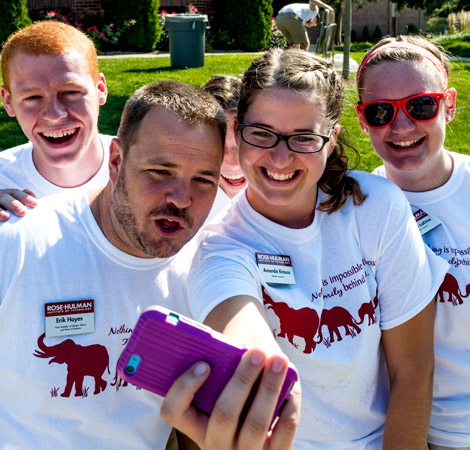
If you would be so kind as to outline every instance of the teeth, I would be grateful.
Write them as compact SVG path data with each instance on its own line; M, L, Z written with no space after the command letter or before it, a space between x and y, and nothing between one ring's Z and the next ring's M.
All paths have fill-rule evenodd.
M417 140L409 141L395 142L394 145L398 147L408 147L415 144L420 140L418 138Z
M237 180L244 177L242 173L241 173L237 175L229 175L223 174L222 176L227 179L232 180Z
M271 170L266 169L266 172L269 178L279 181L283 181L292 179L294 177L295 173L295 171L287 174L280 174L273 172L269 171Z
M76 131L76 129L69 129L71 130L67 130L60 132L48 133L46 132L42 133L45 137L50 138L60 138L66 136L73 135Z

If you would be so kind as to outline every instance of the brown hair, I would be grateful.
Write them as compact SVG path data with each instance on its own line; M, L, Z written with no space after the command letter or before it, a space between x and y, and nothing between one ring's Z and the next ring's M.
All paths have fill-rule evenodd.
M362 68L362 72L357 80L358 92L359 97L361 100L362 87L365 74L369 68L374 66L384 61L416 61L421 62L427 57L418 51L408 47L398 47L385 49L372 56ZM402 42L412 44L426 50L436 57L442 64L448 75L450 68L450 61L444 49L438 47L422 37L413 35L401 35L396 37L385 37L370 49L364 57L363 61L365 61L369 55L382 46L396 42Z
M215 98L201 88L177 81L168 80L148 84L135 91L125 104L118 132L118 137L122 145L124 157L125 157L136 138L140 124L148 111L154 107L160 107L176 115L178 119L185 121L192 125L203 124L217 126L223 142L225 141L226 118L223 111ZM221 151L223 152L223 145Z
M10 92L10 77L9 69L10 63L16 54L23 53L27 55L36 56L44 55L53 56L70 53L74 51L83 54L88 64L90 73L95 83L99 80L99 74L97 56L96 50L92 40L79 30L71 26L61 22L48 20L37 22L30 26L20 30L10 35L4 44L1 56L1 65L3 81L6 90Z
M240 93L241 83L241 78L233 76L216 74L206 83L203 85L203 89L213 95L225 111L236 110L237 108Z
M258 93L273 87L285 88L315 95L324 106L325 116L330 128L339 123L343 110L344 92L343 81L331 63L311 53L300 50L292 49L286 50L274 49L259 57L255 58L243 76L238 107L238 121L243 124L243 119L251 103ZM349 146L359 159L358 151L347 144L340 133L336 145L328 159L323 175L319 181L318 186L323 192L329 194L329 198L318 206L319 210L332 213L340 209L344 204L349 196L352 196L353 202L357 205L361 204L365 199L359 184L355 179L347 174L348 168L348 158L344 148Z

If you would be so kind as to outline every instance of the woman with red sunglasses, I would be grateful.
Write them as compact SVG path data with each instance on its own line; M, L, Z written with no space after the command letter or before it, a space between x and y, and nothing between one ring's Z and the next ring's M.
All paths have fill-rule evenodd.
M468 228L470 213L470 157L445 150L444 145L446 125L455 117L456 90L448 87L449 60L443 52L423 38L415 36L401 36L396 38L385 38L367 53L358 70L357 82L360 101L355 105L362 130L369 134L372 146L385 163L373 172L393 181L403 190L411 205L424 241L435 253L448 261L451 267L438 293L436 307L435 334L435 366L433 402L428 439L428 448L432 450L470 449L470 234Z

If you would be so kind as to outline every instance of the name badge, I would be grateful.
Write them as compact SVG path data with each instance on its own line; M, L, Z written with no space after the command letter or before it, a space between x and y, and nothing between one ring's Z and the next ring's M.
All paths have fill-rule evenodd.
M90 299L88 300L82 300L46 303L45 306L45 329L46 337L57 337L71 335L85 334L94 332L94 300Z
M290 256L286 255L276 255L256 252L256 256L257 264L264 281L267 283L276 284L282 284L291 285L295 284L295 279Z
M412 207L413 211L413 214L419 229L421 235L423 235L430 231L442 223L422 210L414 207Z

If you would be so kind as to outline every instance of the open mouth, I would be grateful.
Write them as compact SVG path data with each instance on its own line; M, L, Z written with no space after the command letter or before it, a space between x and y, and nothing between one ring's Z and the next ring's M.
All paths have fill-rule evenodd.
M236 176L228 175L223 175L222 173L222 178L224 179L226 183L235 187L239 186L245 183L245 177L242 175L234 175Z
M398 142L392 143L394 142L389 142L389 145L393 148L398 150L403 149L410 149L414 148L424 142L424 136L423 138Z
M71 129L58 132L46 132L40 134L49 142L55 144L61 144L70 141L78 130L76 127L75 129Z
M174 236L184 229L180 222L166 218L162 219L155 220L156 225L162 235L168 237L172 237Z
M273 172L263 167L262 171L266 177L277 182L283 182L290 181L294 179L299 175L300 171L298 170L287 173L281 173L283 174Z

